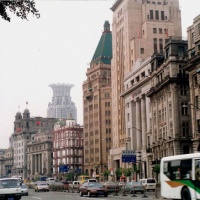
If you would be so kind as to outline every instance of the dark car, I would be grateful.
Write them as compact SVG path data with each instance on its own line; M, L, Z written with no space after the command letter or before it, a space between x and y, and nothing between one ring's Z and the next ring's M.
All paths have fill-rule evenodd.
M106 188L109 194L110 193L114 192L118 193L120 189L119 185L115 182L111 181L107 181L102 184L106 187Z
M96 196L103 195L105 197L107 197L108 193L107 189L100 183L98 182L85 182L85 183L81 185L79 189L80 194L81 198L83 195L88 195L86 196L91 197L92 195Z
M28 196L29 195L27 186L24 184L22 184L21 187L22 196Z
M125 187L125 190L128 194L130 192L131 193L135 193L139 192L143 194L144 194L145 188L140 182L132 181L130 182L128 182Z

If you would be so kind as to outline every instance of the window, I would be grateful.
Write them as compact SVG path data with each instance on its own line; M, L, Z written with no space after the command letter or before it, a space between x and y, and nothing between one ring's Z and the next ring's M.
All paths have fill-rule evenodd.
M159 11L157 9L155 12L156 20L159 20Z
M143 54L144 54L144 48L140 48L140 53Z
M184 46L178 46L178 56L183 57L184 55Z
M150 10L150 19L153 19L153 10Z
M157 33L157 29L155 28L153 28L153 33L156 34Z
M187 94L187 86L185 85L181 85L180 88L180 94L184 96L188 95Z
M188 122L182 122L182 136L185 137L189 135L189 126Z
M157 38L154 38L153 41L154 49L154 53L157 53Z
M190 179L191 177L192 163L192 159L188 159L184 160L176 160L172 161L164 162L163 169L164 173L170 180L185 179Z
M181 114L184 115L188 115L188 108L187 103L183 103L182 101L181 106Z
M163 54L163 39L159 39L159 43L160 53Z
M159 34L162 34L162 28L159 28Z
M161 20L164 20L164 11L161 11Z

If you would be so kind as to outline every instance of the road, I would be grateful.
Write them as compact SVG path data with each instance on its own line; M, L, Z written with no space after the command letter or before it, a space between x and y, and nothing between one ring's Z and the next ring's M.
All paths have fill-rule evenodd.
M132 194L125 194L128 196L123 196L122 192L121 194L120 192L118 196L116 196L113 194L108 195L108 197L98 196L100 197L89 197L85 196L81 197L80 198L79 193L57 192L53 191L47 192L34 192L34 190L33 189L29 189L29 196L23 196L21 200L67 200L80 200L97 199L97 198L101 200L111 200L109 199L116 200L122 200L128 199L126 200L134 199L136 200L143 199L143 195L138 193L138 194L135 195L138 197L132 197ZM160 198L155 198L155 193L153 192L146 192L147 199L158 199Z

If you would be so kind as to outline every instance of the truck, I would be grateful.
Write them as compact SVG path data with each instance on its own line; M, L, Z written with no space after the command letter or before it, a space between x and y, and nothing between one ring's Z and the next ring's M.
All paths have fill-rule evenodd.
M21 188L22 183L20 182L18 178L0 178L0 199L3 200L20 200L22 195Z

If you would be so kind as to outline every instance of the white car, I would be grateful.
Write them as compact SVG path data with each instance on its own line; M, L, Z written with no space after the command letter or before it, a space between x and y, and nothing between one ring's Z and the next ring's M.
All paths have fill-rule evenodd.
M49 192L50 188L49 190L49 184L45 182L36 182L35 187L35 192L44 191Z
M21 185L21 190L22 196L28 196L29 195L27 186L24 184Z

